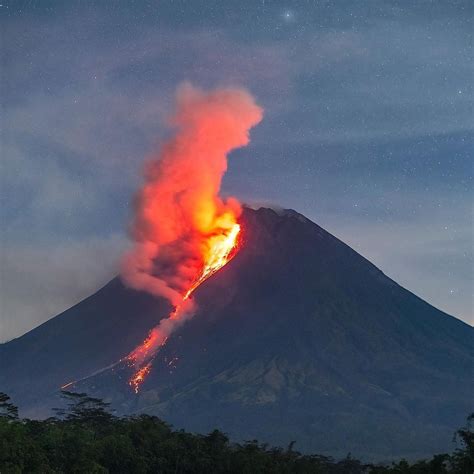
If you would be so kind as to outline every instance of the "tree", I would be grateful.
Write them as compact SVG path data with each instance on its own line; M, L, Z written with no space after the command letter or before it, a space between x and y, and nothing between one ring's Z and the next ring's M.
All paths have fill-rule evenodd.
M472 474L474 471L474 433L472 430L472 426L474 422L474 413L472 413L468 416L466 425L457 431L454 437L455 441L459 441L461 446L455 451L451 457L452 472L458 474Z
M18 420L18 409L16 406L9 402L10 398L6 393L0 392L0 418L5 418L8 420Z
M474 434L470 426L474 421L474 414L468 417L467 425L458 430L456 437L460 443L459 448L451 455L443 454L412 463L401 459L399 463L375 465L363 463L349 455L345 459L336 461L330 457L302 454L294 449L294 443L290 443L287 449L270 447L255 440L240 444L232 443L224 433L215 430L207 435L192 434L182 430L176 431L156 417L145 415L130 417L115 417L108 410L108 403L82 393L62 392L67 407L56 412L62 417L43 420L17 419L19 413L6 394L0 394L0 473L15 473L30 472L53 473L58 472L99 474L110 472L121 474L143 474L157 472L164 474L199 474L203 473L228 474L451 474L472 474L474 465Z
M107 424L113 419L113 415L108 411L110 404L98 398L91 397L84 393L79 393L66 391L62 391L61 395L66 401L67 405L66 409L59 408L54 409L57 414L66 421L89 424L100 425Z

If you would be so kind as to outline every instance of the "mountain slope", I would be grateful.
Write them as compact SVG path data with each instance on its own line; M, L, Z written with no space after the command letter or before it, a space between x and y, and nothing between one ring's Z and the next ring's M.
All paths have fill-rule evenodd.
M74 387L107 398L121 413L144 411L158 415L180 427L202 432L218 427L239 439L255 438L282 445L296 439L299 449L343 455L349 452L375 459L403 456L414 457L451 449L452 434L472 408L473 328L436 309L393 282L368 261L315 224L293 211L278 212L263 208L256 211L247 208L242 216L243 244L235 258L194 293L200 309L194 318L177 332L154 360L153 369L137 397L126 384L127 368L123 366L92 376ZM0 385L31 412L52 404L51 393L66 381L83 377L125 355L170 308L164 301L126 289L115 280L85 301L19 339L0 346Z
M115 362L142 341L143 337L155 323L156 319L170 311L170 306L166 301L126 288L119 279L115 278L96 293L63 313L53 318L19 338L0 345L0 390L8 393L23 408L22 415L36 417L49 414L48 404L51 398L56 399L58 388L68 382L88 375L100 368Z

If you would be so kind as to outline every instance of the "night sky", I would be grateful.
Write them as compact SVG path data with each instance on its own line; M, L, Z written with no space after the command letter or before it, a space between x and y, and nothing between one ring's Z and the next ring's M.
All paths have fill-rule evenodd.
M275 205L299 211L353 247L393 279L437 307L472 324L472 156L474 148L472 30L474 2L470 1L256 1L62 1L4 1L0 9L2 28L2 68L1 271L0 342L18 336L90 294L116 273L120 254L127 245L127 227L144 160L168 132L166 121L177 85L186 80L204 88L231 84L248 88L266 110L263 122L252 131L250 146L232 153L223 191L253 205Z

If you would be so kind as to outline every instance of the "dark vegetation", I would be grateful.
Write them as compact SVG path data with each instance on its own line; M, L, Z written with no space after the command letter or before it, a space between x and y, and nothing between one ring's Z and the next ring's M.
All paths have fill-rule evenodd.
M292 442L286 449L269 447L254 440L243 444L231 443L225 434L216 430L206 435L191 434L184 431L173 431L170 426L156 417L145 415L129 417L116 417L109 411L107 402L83 394L64 391L62 394L67 403L65 409L56 409L57 416L41 421L18 418L18 410L6 394L0 392L0 473L209 473L361 473L380 474L384 473L435 474L451 473L456 474L472 474L474 467L474 433L471 429L474 414L469 416L467 426L458 430L456 436L459 446L454 453L437 455L427 461L420 461L410 464L404 460L389 466L368 464L348 456L339 462L322 455L304 455L295 450Z

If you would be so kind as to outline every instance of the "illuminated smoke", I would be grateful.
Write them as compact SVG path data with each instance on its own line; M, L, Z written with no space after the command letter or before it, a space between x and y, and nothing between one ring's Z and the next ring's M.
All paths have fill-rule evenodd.
M168 318L163 320L153 329L144 343L133 351L128 358L134 365L141 366L140 383L149 370L149 365L143 366L166 341L175 328L194 314L195 306L189 297L194 289L229 260L231 250L236 245L239 228L237 222L241 209L239 202L233 198L224 199L219 196L222 178L227 168L227 155L231 150L249 144L249 130L261 120L263 111L246 90L234 88L220 89L206 92L187 84L178 89L176 101L176 110L170 121L176 134L162 146L156 157L152 158L146 166L144 184L137 197L135 215L132 226L132 237L135 243L130 253L125 256L122 266L122 279L128 286L167 298L175 308Z

